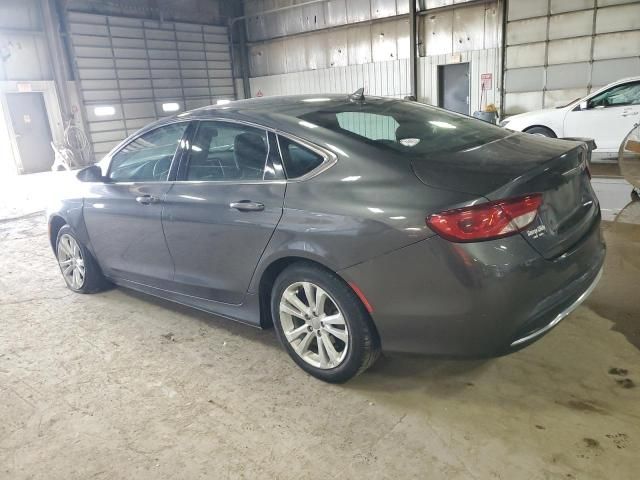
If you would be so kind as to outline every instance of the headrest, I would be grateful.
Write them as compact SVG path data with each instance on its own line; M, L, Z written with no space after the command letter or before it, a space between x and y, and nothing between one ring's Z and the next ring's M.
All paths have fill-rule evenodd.
M267 148L264 135L250 132L246 132L236 136L234 142L234 156L240 167L252 168L262 171L264 168L267 152Z

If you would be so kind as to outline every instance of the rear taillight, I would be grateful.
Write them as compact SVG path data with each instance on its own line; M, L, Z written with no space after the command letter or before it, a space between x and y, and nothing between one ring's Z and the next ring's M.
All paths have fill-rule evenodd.
M531 194L526 196L496 201L458 209L450 210L431 215L427 219L427 225L442 237L455 242L469 242L486 240L504 237L520 232L531 224L535 219L539 208L542 203L542 194Z

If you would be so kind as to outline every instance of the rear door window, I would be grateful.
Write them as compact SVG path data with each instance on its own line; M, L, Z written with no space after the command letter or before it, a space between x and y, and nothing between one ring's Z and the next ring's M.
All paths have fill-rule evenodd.
M323 156L289 139L279 136L279 142L287 178L292 179L301 177L311 172L322 164L324 160Z
M186 170L182 178L191 181L247 181L264 180L269 148L266 131L256 128L239 124L214 121L200 121L191 144L189 153L186 163Z

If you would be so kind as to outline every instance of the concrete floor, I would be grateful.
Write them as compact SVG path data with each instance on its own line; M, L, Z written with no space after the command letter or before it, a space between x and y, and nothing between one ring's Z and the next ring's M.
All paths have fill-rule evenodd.
M0 479L33 479L331 478L624 479L638 478L640 438L640 226L605 224L609 251L604 278L588 302L542 340L517 354L485 361L457 361L420 358L383 358L369 371L342 387L318 382L298 369L277 344L272 331L260 331L118 288L98 295L76 295L66 289L50 250L40 215L0 223L1 268L0 300Z

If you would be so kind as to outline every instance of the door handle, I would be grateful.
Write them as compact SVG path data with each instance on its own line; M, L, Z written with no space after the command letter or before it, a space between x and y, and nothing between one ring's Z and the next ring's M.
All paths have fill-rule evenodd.
M145 205L159 203L160 199L151 195L144 195L136 197L136 201L141 204Z
M264 204L258 202L254 202L246 200L241 200L243 201L233 202L229 204L230 208L239 210L240 211L263 211L265 207Z
M624 112L621 114L623 117L632 116L638 115L640 112L636 111L626 111L628 112Z

